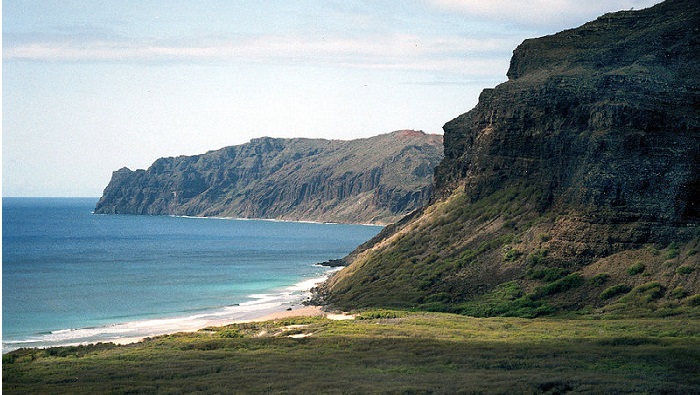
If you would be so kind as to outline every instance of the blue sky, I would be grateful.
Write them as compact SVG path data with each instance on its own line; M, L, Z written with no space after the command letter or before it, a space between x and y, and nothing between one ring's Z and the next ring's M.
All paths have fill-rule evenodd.
M3 55L2 72L2 164L3 196L100 196L113 171L123 167L146 168L158 157L197 154L229 145L240 144L259 136L341 139L362 138L406 128L441 134L444 123L474 107L481 89L503 83L512 51L524 38L541 36L576 27L606 12L651 6L659 0L510 0L293 1L214 0L186 1L6 0L2 2Z

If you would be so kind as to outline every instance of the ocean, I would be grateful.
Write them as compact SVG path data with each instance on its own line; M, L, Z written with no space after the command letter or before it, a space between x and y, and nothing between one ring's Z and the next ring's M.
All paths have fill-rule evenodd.
M299 305L313 285L324 279L332 270L317 263L342 257L381 231L379 226L163 216L99 215L92 214L97 198L2 198L2 353L21 347L42 347L112 341L152 336L253 318Z

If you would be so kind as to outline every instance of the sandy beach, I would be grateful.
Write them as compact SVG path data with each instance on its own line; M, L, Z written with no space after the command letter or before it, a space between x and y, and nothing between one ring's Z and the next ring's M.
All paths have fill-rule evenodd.
M296 306L286 310L269 313L262 316L243 320L224 321L213 323L207 326L222 326L230 324L253 322L259 322L277 320L294 317L309 317L322 316L332 320L345 320L354 319L354 315L340 312L330 313L323 311L321 306ZM147 337L133 337L129 338L119 338L108 341L120 345L136 343L143 341ZM177 332L196 332L204 327L197 328L189 328Z

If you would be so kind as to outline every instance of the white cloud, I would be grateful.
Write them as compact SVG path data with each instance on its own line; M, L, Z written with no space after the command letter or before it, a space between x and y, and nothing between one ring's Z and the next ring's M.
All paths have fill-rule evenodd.
M483 67L491 67L494 61L502 62L518 42L510 38L476 39L460 37L423 37L418 35L398 34L372 35L359 38L329 37L307 37L299 35L268 35L242 39L205 39L171 42L113 40L81 40L73 39L47 40L7 42L3 49L3 59L7 61L26 60L64 62L256 62L268 63L325 65L356 68L451 71L464 71L465 67L476 66L476 74Z
M430 0L434 5L447 10L454 11L479 18L484 18L502 23L516 24L536 28L550 27L558 30L566 28L574 28L605 13L614 11L646 8L661 2L661 0L568 0L491 0L487 1L479 0Z

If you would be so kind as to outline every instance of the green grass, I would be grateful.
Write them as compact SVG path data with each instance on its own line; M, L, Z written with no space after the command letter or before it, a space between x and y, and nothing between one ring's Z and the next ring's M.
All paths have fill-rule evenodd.
M645 269L645 265L641 262L637 262L629 266L626 271L628 275L632 276L637 275L643 273Z
M619 284L606 288L599 296L603 299L608 299L622 294L626 294L631 291L631 287L625 284Z
M532 207L540 197L536 188L516 187L497 191L475 202L466 194L458 192L442 203L432 206L411 231L396 236L386 247L376 249L359 258L354 268L338 275L324 302L341 309L370 307L410 308L426 303L442 303L445 308L452 302L469 299L464 295L470 291L462 288L461 282L453 283L460 273L481 265L483 260L498 257L499 261L513 263L525 258L525 253L509 247L526 228L523 224L533 219ZM475 227L486 226L497 216L504 224L491 228L487 236L469 239ZM439 295L449 292L452 300L441 300ZM507 226L510 222L520 224L517 230ZM537 253L546 256L546 250L538 250Z
M320 318L301 318L272 322L243 324L154 338L140 344L125 346L102 345L41 350L31 349L19 350L3 356L3 393L8 394L47 393L329 393L540 393L544 392L599 393L700 393L700 321L683 319L647 320L577 320L498 318L473 318L448 314L383 310L363 312L360 319L349 321L331 321ZM295 340L286 336L300 333L312 335Z

